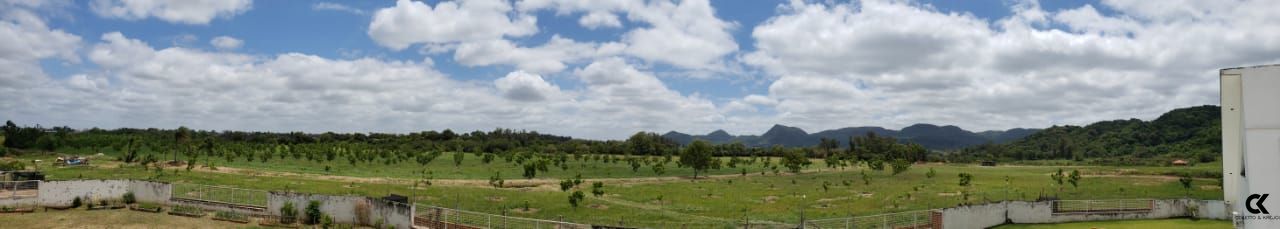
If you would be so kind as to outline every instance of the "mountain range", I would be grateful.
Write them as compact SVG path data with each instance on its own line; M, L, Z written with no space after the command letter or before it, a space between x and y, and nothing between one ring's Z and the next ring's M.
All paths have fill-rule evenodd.
M718 144L740 142L750 147L765 147L775 145L779 145L791 147L805 147L817 145L821 138L829 138L839 140L843 147L847 142L850 136L859 136L871 132L878 135L894 137L905 143L918 143L931 150L946 150L957 149L985 143L1003 143L1024 138L1039 131L1039 129L1032 129L1018 128L1000 131L971 132L952 125L940 126L929 124L917 124L906 127L900 130L895 130L878 127L850 127L823 131L811 134L799 128L776 124L767 131L760 135L744 135L734 136L723 130L717 130L704 135L693 135L672 131L661 136L681 144L687 144L695 140L703 140Z

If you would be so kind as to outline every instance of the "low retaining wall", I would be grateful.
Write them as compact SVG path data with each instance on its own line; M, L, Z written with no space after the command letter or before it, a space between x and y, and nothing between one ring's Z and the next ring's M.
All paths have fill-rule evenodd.
M268 211L275 216L280 214L279 210L287 203L293 203L299 217L305 217L305 209L311 201L318 201L320 205L320 211L333 218L335 222L342 223L373 225L380 219L384 225L392 225L398 228L411 228L413 224L413 207L364 196L336 196L312 194L285 192L270 192L268 199Z
M1193 205L1197 206L1196 216L1200 218L1226 220L1230 218L1224 201L1214 200L1174 199L1170 200L1152 200L1152 207L1150 211L1104 212L1087 212L1053 213L1053 201L1032 202L1014 201L939 209L943 214L943 229L986 228L1003 224L1007 222L1022 224L1055 223L1090 221L1144 219L1159 219L1191 216L1188 211L1188 206Z

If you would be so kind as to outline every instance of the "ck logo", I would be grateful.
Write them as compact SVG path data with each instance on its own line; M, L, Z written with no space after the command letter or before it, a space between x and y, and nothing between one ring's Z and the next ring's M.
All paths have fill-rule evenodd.
M1247 211L1253 214L1269 214L1269 213L1264 206L1263 203L1270 194L1253 194L1248 196L1246 200L1245 205ZM1256 199L1256 204L1254 203ZM1253 207L1256 206L1256 209Z

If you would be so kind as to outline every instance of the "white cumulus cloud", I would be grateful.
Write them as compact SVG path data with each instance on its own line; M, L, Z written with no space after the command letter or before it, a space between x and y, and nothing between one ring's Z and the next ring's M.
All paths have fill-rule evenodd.
M252 0L93 0L90 5L93 12L103 17L130 20L137 20L152 17L171 23L194 24L207 24L217 17L230 17L244 12L250 9L252 5Z

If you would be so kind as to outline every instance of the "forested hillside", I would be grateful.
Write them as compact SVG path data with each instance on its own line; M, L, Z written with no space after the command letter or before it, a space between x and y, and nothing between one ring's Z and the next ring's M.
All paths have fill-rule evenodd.
M1004 144L985 144L964 149L960 153L950 155L951 160L962 161L985 160L1028 160L1051 159L1089 160L1104 164L1142 164L1167 163L1171 160L1182 159L1192 162L1212 162L1221 156L1221 129L1220 107L1211 105L1174 109L1149 122L1137 119L1105 121L1095 123L1085 126L1056 126L1042 130L1023 139Z

